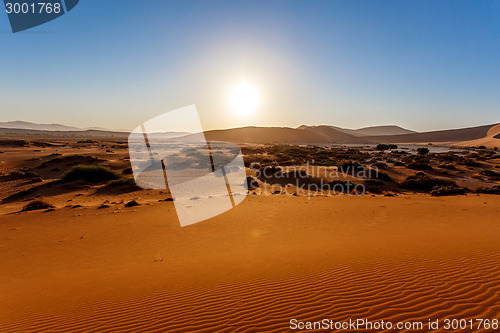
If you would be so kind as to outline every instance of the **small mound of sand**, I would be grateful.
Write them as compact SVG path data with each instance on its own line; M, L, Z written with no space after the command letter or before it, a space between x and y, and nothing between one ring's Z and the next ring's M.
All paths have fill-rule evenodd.
M41 200L34 200L23 207L22 211L32 211L37 210L52 209L56 208L51 204Z
M140 206L140 205L137 201L133 200L131 201L126 204L125 203L125 207L129 208L130 207Z

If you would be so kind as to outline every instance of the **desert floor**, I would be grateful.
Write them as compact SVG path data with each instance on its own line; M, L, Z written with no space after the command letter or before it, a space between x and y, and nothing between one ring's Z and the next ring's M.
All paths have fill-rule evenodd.
M404 194L395 197L373 196L352 197L346 195L331 197L250 196L235 209L207 221L183 228L179 226L172 202L156 202L132 208L117 206L102 210L95 207L63 208L50 212L36 211L0 215L0 332L182 332L197 331L282 332L290 329L290 320L308 321L361 319L392 321L427 321L431 319L500 319L500 195L471 194L452 197L434 197L424 194Z

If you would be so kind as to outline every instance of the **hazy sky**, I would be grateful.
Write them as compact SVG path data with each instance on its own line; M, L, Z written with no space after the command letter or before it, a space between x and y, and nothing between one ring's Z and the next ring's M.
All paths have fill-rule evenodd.
M84 0L67 15L37 28L15 34L11 33L6 12L0 12L0 121L23 120L44 123L61 123L80 127L95 126L130 129L159 114L187 105L196 104L205 129L252 125L267 126L290 126L326 124L352 128L374 125L395 124L415 130L429 130L470 126L500 122L500 1L422 1L354 1L244 1ZM254 114L243 118L228 108L228 93L241 79L251 83L260 95L260 105Z

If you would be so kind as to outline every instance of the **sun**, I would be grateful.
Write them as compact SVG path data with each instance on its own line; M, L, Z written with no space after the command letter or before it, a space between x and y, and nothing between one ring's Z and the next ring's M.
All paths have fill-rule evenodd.
M249 116L255 112L260 103L260 97L258 92L256 88L252 85L246 82L241 82L233 87L229 93L228 100L231 110L240 116Z

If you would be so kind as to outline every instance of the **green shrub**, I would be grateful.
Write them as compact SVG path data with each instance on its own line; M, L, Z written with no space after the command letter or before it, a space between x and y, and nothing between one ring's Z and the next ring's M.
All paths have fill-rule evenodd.
M103 166L98 166L76 165L70 169L61 176L61 181L64 183L76 181L82 181L90 183L96 183L109 181L119 179L120 177L117 172L107 167Z

